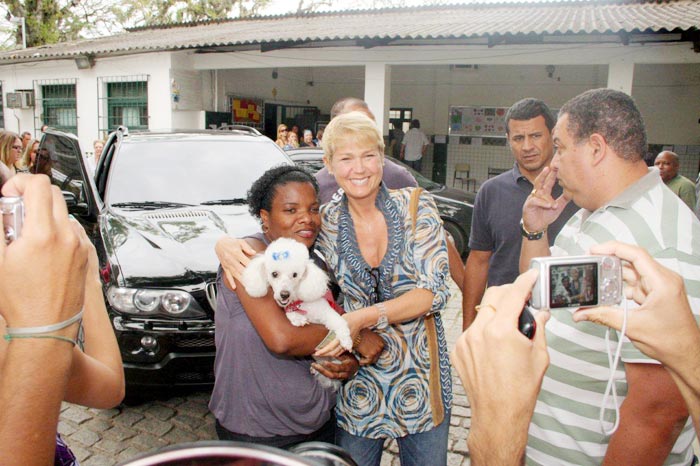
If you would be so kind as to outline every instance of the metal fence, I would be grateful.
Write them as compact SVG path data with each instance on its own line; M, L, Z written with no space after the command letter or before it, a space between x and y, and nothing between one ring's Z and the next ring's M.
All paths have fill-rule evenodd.
M148 75L138 75L134 76L98 77L98 126L101 136L104 137L119 126L126 126L130 129L148 129L149 114L148 109Z
M57 79L53 80L33 80L34 95L38 97L35 100L34 114L35 128L40 128L44 125L66 132L72 133L77 135L77 116L76 79Z

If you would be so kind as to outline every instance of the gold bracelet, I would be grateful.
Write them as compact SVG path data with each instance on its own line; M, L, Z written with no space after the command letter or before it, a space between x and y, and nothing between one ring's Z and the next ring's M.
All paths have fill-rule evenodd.
M489 308L493 310L495 312L497 312L496 308L492 305L490 304L482 304L484 305L479 305L475 306L475 310L477 313L483 308Z
M362 341L362 337L361 333L358 333L353 339L353 349L357 348L361 342Z

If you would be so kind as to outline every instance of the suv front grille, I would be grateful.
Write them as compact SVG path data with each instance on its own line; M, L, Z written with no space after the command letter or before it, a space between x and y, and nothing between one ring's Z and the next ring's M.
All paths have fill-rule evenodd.
M177 338L175 343L177 347L184 348L195 348L212 347L216 344L213 336L209 337L193 337L189 338L185 335Z

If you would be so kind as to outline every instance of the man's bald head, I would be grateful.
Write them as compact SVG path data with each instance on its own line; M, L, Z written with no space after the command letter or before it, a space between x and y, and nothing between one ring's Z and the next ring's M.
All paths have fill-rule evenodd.
M331 109L330 117L332 119L339 115L355 111L362 112L375 122L376 120L374 115L371 111L365 101L354 97L345 97L335 102Z
M659 168L661 177L665 184L667 183L677 176L679 168L679 158L677 154L671 151L662 151L656 157L654 165Z

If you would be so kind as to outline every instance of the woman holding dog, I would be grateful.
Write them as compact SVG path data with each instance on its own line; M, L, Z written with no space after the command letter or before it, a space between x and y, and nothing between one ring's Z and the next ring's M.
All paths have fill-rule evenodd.
M321 212L322 229L315 246L326 258L344 295L345 316L355 341L364 339L361 333L374 327L384 341L385 350L375 364L362 364L356 375L344 385L339 393L336 413L338 424L336 440L361 465L379 465L386 438L397 438L402 465L445 465L452 394L450 366L440 313L450 296L446 282L449 272L444 231L435 203L429 194L410 188L389 191L382 183L384 143L375 123L362 113L351 112L334 117L324 132L324 162L344 192L342 199L325 204ZM248 262L239 252L252 253L243 245L228 237L217 244L218 257L232 273L240 273L240 265ZM315 353L320 356L334 356L343 351L336 340Z
M321 325L293 326L270 294L263 298L251 298L240 283L234 282L220 269L217 279L218 294L215 318L216 334L215 384L209 406L216 419L216 430L220 439L243 441L284 448L308 441L334 442L336 420L332 413L336 402L336 392L331 388L324 388L310 372L311 367L332 379L347 379L357 371L358 363L353 355L339 354L340 363L313 363L309 357L329 332ZM263 252L269 243L279 238L292 238L312 248L320 229L318 186L312 175L296 166L281 166L269 170L253 184L248 194L249 211L261 221L262 232L244 240L257 252ZM366 346L374 345L372 350L378 355L382 348L380 338L368 336Z

